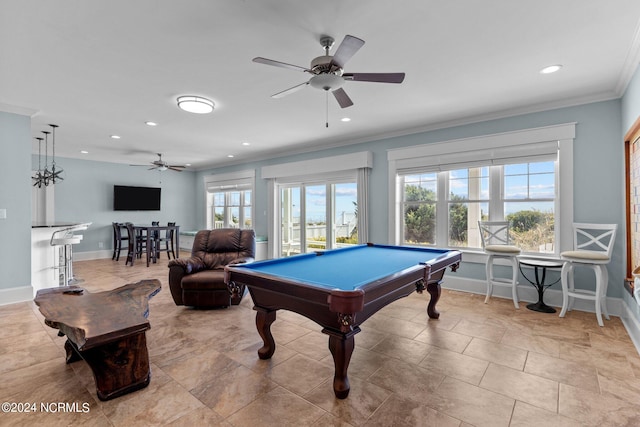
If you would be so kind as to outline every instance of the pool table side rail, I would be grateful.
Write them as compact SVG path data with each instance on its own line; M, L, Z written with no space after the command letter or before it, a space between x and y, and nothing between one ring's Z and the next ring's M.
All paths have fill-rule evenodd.
M418 264L375 280L362 287L352 290L331 289L242 267L229 266L225 268L225 282L230 286L240 284L247 286L256 307L271 310L287 309L304 316L326 328L345 331L336 313L354 315L353 327L359 325L380 309L391 302L409 295L415 291L421 292L429 283L438 283L442 280L446 268L451 267L455 272L462 255L457 251L448 251L446 256L441 256L432 264ZM416 285L423 284L422 288Z
M412 269L416 268L421 269L427 266L424 277L425 282L429 281L430 274L438 271L452 265L452 271L456 270L461 259L461 252L455 251L429 248L413 247L399 247L387 245L370 244L360 245L326 251L334 254L373 246L378 248L394 250L404 250L434 253L439 253L440 255L430 258L425 258L425 261L412 265L400 271L376 278L369 282L357 285L351 290L345 290L342 292L352 292L363 286L369 288L375 283L383 283L389 280L390 276L406 274ZM260 261L241 265L231 265L225 267L225 283L229 284L230 281L236 281L229 278L230 273L236 274L245 272L249 275L253 275L265 279L273 279L279 282L302 286L309 286L315 288L319 286L323 287L328 290L341 291L338 287L332 288L331 286L321 282L316 282L306 279L297 277L295 278L274 274L260 270L260 265L267 265L271 266L293 261L291 259L312 258L318 256L322 256L322 253L307 253L293 256Z

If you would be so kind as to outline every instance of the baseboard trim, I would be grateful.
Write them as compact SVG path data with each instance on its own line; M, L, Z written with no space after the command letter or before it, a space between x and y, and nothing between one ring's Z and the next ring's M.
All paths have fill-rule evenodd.
M34 297L34 291L32 286L25 286L23 287L19 287L4 289L0 289L0 306L2 306L21 302L32 301Z
M633 314L630 310L628 304L623 304L624 306L625 312L621 319L635 347L640 355L640 323Z
M639 354L640 354L640 323L631 312L629 308L622 298L607 297L607 308L610 315L620 317L622 322ZM486 294L486 282L482 280L460 277L450 274L446 275L442 284L442 288L484 295ZM555 307L559 310L562 306L562 291L554 289L547 289L544 295L544 300L547 305ZM536 302L538 298L537 293L533 286L520 284L518 287L518 295L520 300L524 302ZM595 307L593 303L589 301L576 299L574 305L574 310L595 313ZM498 286L494 285L492 298L499 298L512 299L510 287Z
M97 251L73 252L73 261L82 261L100 259L111 258L113 254L112 250L101 250ZM121 259L123 254L126 258L126 250L122 250Z
M486 281L477 279L458 277L453 274L446 275L442 284L443 288L473 293L482 295L486 295ZM527 284L518 284L518 296L521 301L526 302L536 302L538 298L536 289L532 286ZM544 297L544 301L547 305L559 308L562 306L562 290L549 288L545 292ZM609 314L615 316L622 317L624 301L620 298L607 297L607 306ZM595 313L595 307L593 303L589 301L576 299L574 305L574 310ZM492 297L512 299L510 286L502 286L494 285L493 293Z

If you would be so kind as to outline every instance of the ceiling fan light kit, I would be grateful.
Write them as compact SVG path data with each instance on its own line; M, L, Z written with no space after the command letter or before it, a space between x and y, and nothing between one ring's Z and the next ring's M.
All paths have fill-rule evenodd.
M260 57L253 58L253 62L305 72L313 75L308 81L272 95L273 98L280 98L297 91L308 85L327 92L331 91L341 108L346 108L354 104L342 87L347 80L354 81L385 83L402 83L406 73L344 73L344 64L365 44L363 40L347 34L336 50L333 56L329 55L329 51L334 44L334 38L325 35L320 38L320 43L325 51L325 55L314 58L308 68Z
M172 165L168 163L162 159L162 154L157 152L158 160L150 162L150 166L147 170L156 170L161 172L163 171L170 170L180 172L187 167L183 165ZM146 167L149 165L139 165L133 164L129 166L142 166Z
M200 114L207 114L213 111L215 106L214 102L208 99L201 97L188 95L190 96L181 96L177 98L177 104L179 108L183 110L191 113Z

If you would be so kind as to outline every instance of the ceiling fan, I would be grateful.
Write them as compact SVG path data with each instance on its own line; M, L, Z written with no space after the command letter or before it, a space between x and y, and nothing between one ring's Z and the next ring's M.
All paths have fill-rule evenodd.
M148 170L155 170L162 171L171 170L180 172L187 166L177 165L171 165L166 162L162 160L162 153L156 153L159 159L149 163L152 165ZM129 165L132 166L148 166L146 165Z
M354 104L342 87L345 81L356 81L386 83L402 83L406 73L344 73L344 64L365 44L363 40L347 34L332 56L328 54L335 40L329 36L322 36L319 41L325 51L325 55L317 57L312 60L309 68L290 64L261 57L254 58L253 62L305 72L313 75L308 81L272 95L273 98L280 98L297 91L308 85L327 91L331 91L341 108L346 108Z

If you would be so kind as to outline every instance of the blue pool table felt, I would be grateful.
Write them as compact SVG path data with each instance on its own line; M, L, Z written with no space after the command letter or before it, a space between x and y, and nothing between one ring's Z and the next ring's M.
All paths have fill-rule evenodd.
M351 247L326 251L321 256L314 253L297 255L290 257L256 262L238 268L246 269L290 280L332 289L351 291L389 275L417 265L427 263L448 252L448 250L426 248L374 246L359 245Z

